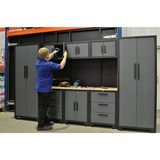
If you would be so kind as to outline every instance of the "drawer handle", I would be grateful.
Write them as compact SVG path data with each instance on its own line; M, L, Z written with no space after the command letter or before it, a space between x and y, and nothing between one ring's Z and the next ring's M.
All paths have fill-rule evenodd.
M102 106L100 105L104 106L108 106L108 104L101 103L97 105L99 105Z
M99 92L98 95L108 95L108 93L103 93Z
M109 115L105 114L98 114L98 116L103 116L107 117Z

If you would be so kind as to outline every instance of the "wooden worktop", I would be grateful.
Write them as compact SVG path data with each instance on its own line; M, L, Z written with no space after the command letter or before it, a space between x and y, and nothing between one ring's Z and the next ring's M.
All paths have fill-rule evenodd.
M91 90L95 91L93 90L98 91L118 91L118 89L117 88L107 87L103 88L99 87L92 88L86 87L66 87L52 86L52 89L68 90Z

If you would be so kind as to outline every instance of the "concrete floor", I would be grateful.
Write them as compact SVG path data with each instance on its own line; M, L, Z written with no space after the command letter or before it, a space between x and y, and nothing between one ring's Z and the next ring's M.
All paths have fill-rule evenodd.
M16 120L14 117L14 113L12 112L0 112L0 133L141 133L140 131L134 131L126 130L120 131L116 129L100 127L92 127L80 125L66 124L55 123L53 127L53 130L47 131L38 131L36 130L37 122L33 121L21 120ZM160 111L158 111L157 116L157 132L160 133ZM145 132L141 132L143 133Z

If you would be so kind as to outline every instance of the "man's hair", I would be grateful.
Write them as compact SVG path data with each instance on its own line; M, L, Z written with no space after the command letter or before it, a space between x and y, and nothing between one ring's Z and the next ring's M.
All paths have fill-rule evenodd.
M44 47L42 48L40 48L38 52L38 55L39 59L44 59L49 53L49 49Z

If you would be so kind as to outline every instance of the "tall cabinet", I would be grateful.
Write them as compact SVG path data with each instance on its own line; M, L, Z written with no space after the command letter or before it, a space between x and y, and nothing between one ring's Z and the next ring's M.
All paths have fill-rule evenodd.
M37 59L37 57L38 45L29 45L27 46L16 46L15 49L15 62L16 60L15 67L15 92L16 105L15 112L15 117L36 118L38 117L38 96L36 92L35 86L36 80L36 72L35 63Z
M154 132L156 128L156 71L156 38L151 36L149 37L141 37L125 38L119 39L119 128L138 128L150 130Z

